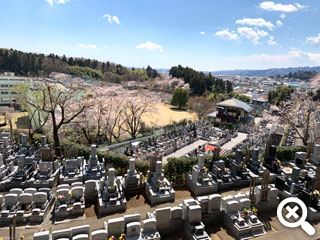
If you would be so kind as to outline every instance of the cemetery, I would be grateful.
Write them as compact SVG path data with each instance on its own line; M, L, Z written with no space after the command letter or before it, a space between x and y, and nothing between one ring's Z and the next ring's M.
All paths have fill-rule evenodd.
M33 224L38 224L42 223L44 219L50 212L52 206L54 202L53 194L49 188L39 188L41 189L29 188L24 189L18 188L13 188L8 193L4 195L0 195L1 214L0 219L0 226L8 226L12 224L13 219L15 219L16 224L20 225Z
M84 157L76 157L78 158L73 157L72 158L64 160L63 163L60 168L60 173L59 184L70 184L76 182L83 182L84 176L83 169L84 161Z
M52 188L55 183L57 183L59 175L60 170L59 166L61 165L57 159L54 159L54 150L50 147L46 145L46 137L42 136L41 140L40 155L40 160L37 165L39 165L37 169L30 180L30 187L39 188L45 187L50 188Z
M62 220L66 218L71 218L77 216L82 216L84 213L85 208L84 191L83 183L81 182L75 182L70 185L66 184L62 184L57 186L56 197L55 195L56 200L54 212L55 219L58 220Z
M175 196L175 192L171 184L164 176L164 170L162 169L162 165L161 156L160 158L156 155L154 155L150 160L150 169L147 173L147 179L145 183L145 193L147 198L151 205L154 205L167 202L174 202Z
M292 169L292 173L290 177L285 177L277 176L275 186L279 191L279 196L282 200L288 197L298 197L304 202L307 207L308 212L307 219L312 222L320 220L320 202L319 204L320 196L319 192L320 188L320 167L318 163L318 160L320 156L319 147L316 143L313 147L311 144L308 148L311 152L295 152L295 161L289 164ZM309 154L310 161L306 160Z
M108 176L101 179L98 185L98 197L96 207L97 215L100 216L110 215L111 213L122 212L126 211L126 206L127 202L124 193L124 180L122 176L115 177L115 168L110 168L108 171Z
M138 173L137 172L135 168L136 161L135 158L130 158L129 161L129 168L127 171L127 172L124 177L125 193L126 196L135 195L144 191L144 184L142 178L142 174Z
M213 179L212 175L208 172L208 169L204 167L204 155L200 154L199 153L198 160L198 164L192 168L192 173L188 173L186 177L186 184L190 189L195 196L206 195L211 194L217 192L218 188L218 186L217 182Z
M89 161L84 165L83 170L84 181L89 180L98 180L105 176L105 169L104 158L101 163L99 161L96 152L96 145L91 145L91 153Z
M160 136L151 138L137 145L130 146L125 152L128 157L128 168L126 172L119 173L102 158L98 160L97 145L91 145L88 161L70 148L62 159L56 158L52 146L46 143L46 137L42 136L40 144L28 145L27 137L23 133L19 137L19 144L10 143L10 134L1 134L0 176L1 184L0 205L0 225L5 227L36 225L52 218L54 225L71 218L76 222L82 218L86 219L85 210L93 205L95 217L104 227L90 229L90 225L74 225L58 230L37 232L32 235L35 240L54 239L159 239L179 233L185 239L210 239L211 232L206 231L207 227L216 225L223 226L231 236L237 239L257 238L267 234L265 223L259 219L266 213L275 213L280 200L294 196L306 203L308 210L308 220L312 222L320 220L320 146L316 144L308 146L308 152L296 152L293 160L282 167L276 156L278 136L272 133L258 135L259 143L250 135L227 151L235 156L221 160L220 155L225 152L223 146L237 137L238 131L221 130L212 127L203 122L177 129ZM164 157L190 145L200 139L207 142L186 153L185 157L197 157L197 162L185 176L185 185L191 193L192 199L180 199L177 205L176 192L171 182L166 177L163 165ZM143 198L150 207L155 207L144 216L140 213L128 214L128 201L136 197ZM145 176L136 170L136 160L148 162L150 167ZM244 188L238 192L221 197L223 192ZM162 204L168 204L165 208Z

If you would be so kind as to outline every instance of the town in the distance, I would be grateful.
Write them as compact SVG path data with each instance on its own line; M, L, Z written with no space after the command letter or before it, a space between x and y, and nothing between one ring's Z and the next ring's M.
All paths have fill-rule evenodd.
M7 18L0 41L0 240L213 240L320 239L320 55L319 51L320 38L305 21L316 21L319 4L306 0L293 4L268 1L230 1L234 4L206 1L200 3L163 1L153 7L144 0L144 4L128 1L106 4L101 1L63 0L23 1L7 0L0 4L3 14L0 18L2 23ZM25 15L32 6L33 15ZM14 10L16 19L8 17ZM157 42L143 41L147 37ZM192 23L186 15L194 16ZM191 33L199 28L196 36Z

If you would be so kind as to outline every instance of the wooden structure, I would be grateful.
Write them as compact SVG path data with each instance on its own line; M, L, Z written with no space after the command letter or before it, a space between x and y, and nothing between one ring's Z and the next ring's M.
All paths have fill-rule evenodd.
M268 193L269 189L268 185L269 183L270 172L269 170L265 170L262 176L261 193L261 201L267 201L268 197Z

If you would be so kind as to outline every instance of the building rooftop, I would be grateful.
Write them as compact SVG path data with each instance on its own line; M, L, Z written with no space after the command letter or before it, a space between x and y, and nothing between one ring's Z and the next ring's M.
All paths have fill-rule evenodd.
M243 109L244 111L248 112L248 113L252 111L252 107L247 104L246 103L239 100L235 98L232 98L216 104L217 107L230 107Z

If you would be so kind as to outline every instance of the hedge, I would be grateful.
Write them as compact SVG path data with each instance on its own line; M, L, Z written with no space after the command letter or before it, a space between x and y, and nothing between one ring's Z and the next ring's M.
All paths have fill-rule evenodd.
M306 152L307 150L306 146L297 146L293 147L289 146L280 146L282 147L277 147L276 156L276 158L280 160L281 162L285 162L292 161L294 160L295 152Z
M102 161L102 158L104 158L107 165L110 164L114 167L116 171L116 175L124 175L129 167L129 159L125 156L111 152L105 151L97 151L97 154L99 161ZM67 142L61 142L61 145L62 149L70 147L75 147L78 151L78 155L84 157L87 161L89 158L91 153L91 149L88 147L83 146L75 143ZM149 168L149 163L147 162L143 162L138 160L137 162L136 160L136 170L144 175L146 175Z
M169 158L167 163L164 167L165 175L169 180L175 184L185 184L186 173L190 172L193 166L197 164L197 157L183 157L181 158ZM129 166L129 159L125 156L111 152L105 151L98 151L97 154L100 161L104 158L107 164L111 164L116 170L116 175L123 175L126 173ZM276 158L283 162L293 161L294 159L295 152L306 152L306 146L301 146L291 147L285 146L283 147L277 147ZM62 149L72 147L78 148L78 155L83 157L87 160L89 159L91 152L91 148L87 147L74 143L66 142L62 141L61 144ZM137 160L136 163L136 170L146 176L148 170L150 166L148 161L141 161ZM220 155L219 159L225 160L226 167L230 167L230 160L235 158L235 153ZM211 161L212 159L212 155L207 155L209 156L205 156L205 167L210 168ZM259 154L263 155L263 152ZM245 157L245 151L244 154Z

